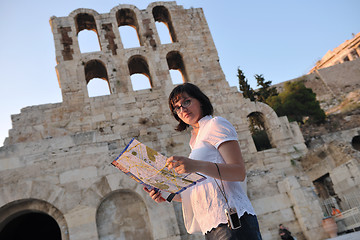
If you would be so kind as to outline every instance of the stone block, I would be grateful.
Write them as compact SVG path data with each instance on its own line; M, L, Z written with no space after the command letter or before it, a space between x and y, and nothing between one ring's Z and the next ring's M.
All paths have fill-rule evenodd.
M37 199L41 199L49 202L52 203L61 195L64 193L64 189L60 187L52 185L52 184L46 182L34 181L33 180L31 187L30 197L33 198Z
M99 114L95 116L93 116L92 121L94 123L105 121L106 121L106 117L105 114Z
M18 157L14 157L12 158L1 158L0 161L0 169L3 171L17 168L24 167L25 165L23 162L22 163Z
M264 159L263 161L265 165L277 163L280 163L286 160L285 158L284 160L284 157L276 155L275 156L271 154L270 153L270 157L269 154L265 154Z
M284 169L288 169L287 168L291 167L291 162L289 159L288 161L274 162L276 163L265 164L265 166L268 170L273 171Z
M69 229L80 226L89 224L93 224L95 223L96 213L96 208L94 208L86 206L79 205L74 209L73 209L67 213L63 214L67 222ZM96 226L92 226L95 227L96 230Z
M104 145L98 144L95 146L87 146L85 150L85 154L89 155L90 156L94 154L100 154L107 153L108 149L108 147L106 143L102 144Z
M74 146L74 144L73 139L69 136L62 136L64 137L60 137L52 139L51 139L49 144L51 149L58 149L67 148L73 146Z
M297 218L296 217L294 214L294 210L293 212L292 208L288 208L286 209L282 209L280 210L281 220L280 218L278 222L288 222L293 221Z
M94 140L94 132L81 132L83 133L78 133L74 135L71 136L75 145L80 145L92 143Z
M120 172L116 172L116 173L110 175L109 173L106 177L108 183L111 190L112 191L119 189L120 185L121 178L122 180L121 174ZM114 166L114 171L119 171L121 170L117 170Z
M90 166L88 167L83 168L79 169L76 169L64 172L60 174L60 184L62 184L77 181L84 179L87 179L98 176L97 175L97 171L96 167Z
M290 199L288 198L286 194L278 194L272 196L259 199L252 200L252 203L257 214L261 215L264 214L281 210L281 209L285 209L290 207L291 205Z
M296 189L299 189L300 187L300 185L297 180L296 177L292 176L291 176L289 177L288 177L282 181L278 183L278 185L279 191L283 192L285 190L286 192L290 192Z

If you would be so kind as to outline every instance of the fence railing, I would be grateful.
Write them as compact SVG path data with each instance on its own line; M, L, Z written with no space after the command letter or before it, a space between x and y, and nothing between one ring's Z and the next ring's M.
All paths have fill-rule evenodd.
M354 192L340 196L336 196L342 201L337 201L335 197L331 197L326 199L322 202L322 208L325 216L333 216L337 224L339 233L344 232L351 230L354 231L360 229L360 192ZM332 212L332 207L340 209L341 213L333 215Z

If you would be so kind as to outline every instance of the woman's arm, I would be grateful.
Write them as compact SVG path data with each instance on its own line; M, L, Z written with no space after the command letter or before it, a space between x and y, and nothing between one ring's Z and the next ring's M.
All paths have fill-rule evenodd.
M217 164L219 168L221 175L222 180L229 181L244 181L246 174L245 166L244 162L238 142L234 140L224 142L217 148L223 158L226 164ZM167 159L168 168L169 170L173 168L178 173L185 173L198 172L215 178L220 179L220 177L216 166L214 163L206 161L200 161L191 159L184 157L174 156Z

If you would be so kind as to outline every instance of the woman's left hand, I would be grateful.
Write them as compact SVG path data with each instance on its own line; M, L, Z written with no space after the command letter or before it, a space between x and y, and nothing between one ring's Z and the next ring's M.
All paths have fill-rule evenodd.
M222 143L218 148L219 152L223 159L224 159L225 163L218 163L216 168L215 162L194 160L186 157L178 156L173 156L167 159L166 165L169 170L174 169L176 173L182 174L183 173L191 173L196 172L201 173L214 178L221 179L227 181L244 181L246 174L244 161L241 154L240 147L237 141L233 140ZM220 178L219 171L222 173ZM217 166L219 169L218 171Z
M186 157L178 156L173 156L169 158L168 157L166 164L169 170L174 169L176 173L180 174L185 173L189 173L196 172L198 168L198 161Z

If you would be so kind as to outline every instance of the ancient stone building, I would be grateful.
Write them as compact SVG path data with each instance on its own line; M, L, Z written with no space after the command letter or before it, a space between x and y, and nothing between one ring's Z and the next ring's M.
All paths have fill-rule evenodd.
M19 114L11 116L13 127L0 150L0 236L41 235L53 239L202 239L201 235L188 236L182 224L181 206L174 203L157 204L151 200L138 184L110 165L112 161L133 137L167 156L189 154L189 132L179 133L173 130L176 123L168 113L167 96L174 86L168 70L180 70L184 82L194 82L208 95L214 104L215 114L226 118L236 127L247 170L247 193L253 204L259 219L263 240L278 239L278 223L285 223L299 239L323 240L326 236L321 227L322 210L309 178L302 171L298 160L308 152L300 130L296 123L289 123L286 117L278 117L269 106L244 99L237 89L229 87L219 63L219 58L202 9L185 9L174 2L154 2L143 11L132 5L118 5L108 13L100 14L90 9L77 9L65 17L51 17L50 22L54 37L57 63L56 70L63 98L61 103L24 107ZM258 150L249 129L249 118L256 116L260 119L270 144L265 150ZM85 53L79 52L78 33L85 29L92 30L98 35L100 51ZM139 40L139 47L124 48L118 28L125 25L135 27ZM109 85L109 95L89 97L87 85L93 79L101 79ZM148 78L151 88L137 91L133 90L131 78L135 74L143 74ZM173 42L161 45L155 22L162 22L167 25Z
M348 40L341 44L339 46L332 50L330 50L324 55L322 59L318 61L315 65L308 73L312 73L319 69L329 67L338 64L354 60L360 57L360 33L356 34L354 34L352 39Z
M335 206L342 210L342 220L338 219L341 223L338 227L339 233L360 228L360 214L358 210L360 205L360 110L360 60L354 52L359 50L359 33L351 40L347 40L333 51L325 56L329 65L324 65L319 69L313 69L312 73L288 81L304 81L306 87L311 88L316 94L321 106L327 113L327 119L325 123L319 126L302 127L302 133L305 138L308 149L308 153L299 160L302 171L312 183L314 189L320 200L324 215L331 215L331 206ZM349 60L341 62L330 61L330 60L339 59L352 53L353 57ZM285 82L276 85L281 92Z
M348 94L360 88L360 58L351 61L347 61L333 66L320 69L315 71L310 74L304 75L294 79L288 80L291 81L304 81L305 86L312 89L315 94L316 92L316 97L320 104L322 108L326 111L340 103L346 96ZM279 91L282 91L284 85L287 81L275 85Z
M337 47L327 52L322 59L318 61L308 74L288 81L304 81L306 87L311 88L316 94L317 99L319 100L322 108L326 110L338 104L346 95L355 90L360 88L360 32L351 39L344 42ZM285 82L284 82L274 85L281 91Z

